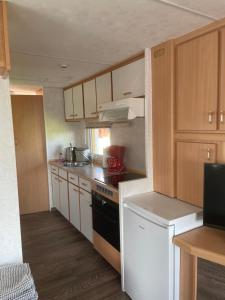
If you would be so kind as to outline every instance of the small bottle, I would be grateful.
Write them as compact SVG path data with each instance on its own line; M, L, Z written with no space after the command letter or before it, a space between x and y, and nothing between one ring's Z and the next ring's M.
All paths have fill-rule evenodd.
M59 153L59 161L62 162L64 161L63 154L61 153Z

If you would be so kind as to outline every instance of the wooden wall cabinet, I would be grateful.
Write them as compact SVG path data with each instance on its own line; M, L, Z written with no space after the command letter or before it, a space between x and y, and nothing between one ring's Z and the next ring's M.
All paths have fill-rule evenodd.
M7 74L10 70L10 59L9 48L8 33L8 29L7 10L7 5L6 1L0 1L0 76L6 76Z
M177 168L176 172L177 176L177 198L184 201L189 203L195 205L202 207L203 203L204 177L204 162L212 163L216 162L217 150L217 145L214 143L187 142L176 142L176 148L177 160L176 162Z
M93 118L97 117L97 105L96 92L96 88L95 79L88 81L83 84L84 98L85 117L86 118Z
M113 101L132 97L140 97L145 95L145 62L144 58L135 61L131 63L117 69L112 72L113 97Z
M96 85L97 103L97 108L101 108L101 104L109 102L113 101L112 100L112 83L111 72L110 72L97 77L96 78Z

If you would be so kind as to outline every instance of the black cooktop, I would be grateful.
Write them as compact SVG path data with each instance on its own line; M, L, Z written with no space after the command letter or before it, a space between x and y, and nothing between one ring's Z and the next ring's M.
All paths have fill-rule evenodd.
M133 180L138 179L145 178L145 176L143 175L138 174L134 173L120 173L122 174L118 174L108 175L101 179L102 180L96 179L100 182L105 183L103 184L114 186L112 187L118 188L119 186L119 182L121 182Z

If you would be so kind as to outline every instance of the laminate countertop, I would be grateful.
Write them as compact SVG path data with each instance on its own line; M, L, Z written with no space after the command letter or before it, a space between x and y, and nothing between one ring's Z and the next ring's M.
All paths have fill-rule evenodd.
M68 167L64 166L63 162L57 161L49 161L49 165L55 166L64 170L70 173L72 173L84 178L86 178L90 180L96 180L96 179L101 181L104 177L105 176L110 175L110 173L105 169L99 166L92 165L88 165L80 167Z

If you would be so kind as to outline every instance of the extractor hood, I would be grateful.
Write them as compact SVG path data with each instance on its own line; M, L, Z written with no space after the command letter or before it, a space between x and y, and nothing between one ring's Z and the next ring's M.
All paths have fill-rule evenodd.
M128 99L119 100L105 103L98 105L99 117L99 121L102 122L122 122L134 119L137 117L144 117L144 98L126 98Z

